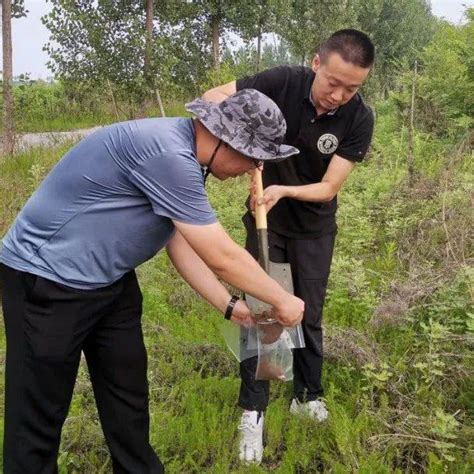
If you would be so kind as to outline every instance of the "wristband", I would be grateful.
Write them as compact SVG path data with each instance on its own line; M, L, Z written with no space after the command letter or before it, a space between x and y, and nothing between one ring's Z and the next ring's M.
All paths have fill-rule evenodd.
M233 295L230 300L228 304L224 314L224 318L227 320L230 320L234 307L236 303L240 298L238 296L234 295Z

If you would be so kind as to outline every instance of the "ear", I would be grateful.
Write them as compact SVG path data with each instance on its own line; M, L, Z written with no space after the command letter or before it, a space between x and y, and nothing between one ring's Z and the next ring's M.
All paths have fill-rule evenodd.
M312 71L316 73L319 68L321 64L321 60L320 59L319 54L316 54L313 59L312 62L311 67Z

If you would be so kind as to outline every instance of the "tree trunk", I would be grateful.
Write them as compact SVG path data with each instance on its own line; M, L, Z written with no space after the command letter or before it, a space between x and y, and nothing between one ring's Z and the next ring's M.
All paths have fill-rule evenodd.
M166 116L160 92L158 88L156 88L155 91L156 98L160 111L161 116L164 117Z
M145 83L145 89L141 104L139 108L138 115L141 118L145 117L149 104L149 99L154 89L154 76L151 70L152 40L153 42L153 23L154 17L153 8L154 4L153 0L146 0L145 10L146 8L145 27L145 44L144 67L143 71Z
M145 77L148 79L150 75L149 71L150 67L151 59L152 46L153 32L153 0L146 0L146 18L145 22L146 40L145 54L144 63L144 67Z
M111 83L109 79L107 79L107 83L109 88L109 90L111 97L113 107L115 116L117 121L120 119L119 113L115 96Z
M213 67L216 71L220 71L219 50L220 28L220 17L214 14L211 18L211 32L212 36L211 40L212 44L211 43L212 53L212 61Z
M261 62L261 53L262 33L262 29L260 24L259 27L257 39L257 50L256 71L257 73L260 72Z
M12 85L13 81L12 64L12 48L11 25L11 0L2 0L2 30L3 52L3 133L3 149L4 153L9 155L13 154L14 148L14 138L13 133L14 129L13 104L13 96Z

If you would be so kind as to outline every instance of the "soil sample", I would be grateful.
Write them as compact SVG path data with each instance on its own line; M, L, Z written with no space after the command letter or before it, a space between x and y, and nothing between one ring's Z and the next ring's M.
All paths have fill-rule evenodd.
M261 343L266 344L270 344L276 342L282 333L283 331L283 327L280 323L276 322L275 323L265 324L258 324L258 336Z
M256 377L257 380L280 380L284 381L285 377L283 369L275 364L271 363L271 361L264 360L259 362L257 366Z

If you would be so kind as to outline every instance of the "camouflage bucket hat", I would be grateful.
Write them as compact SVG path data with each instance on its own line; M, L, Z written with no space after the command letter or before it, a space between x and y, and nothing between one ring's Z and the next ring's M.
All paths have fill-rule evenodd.
M244 89L230 96L220 103L209 102L202 99L197 99L185 105L187 111L194 113L205 127L215 136L228 144L234 149L248 157L264 161L281 161L300 152L297 148L282 144L286 131L286 122L281 111L273 101L261 92L253 89Z

